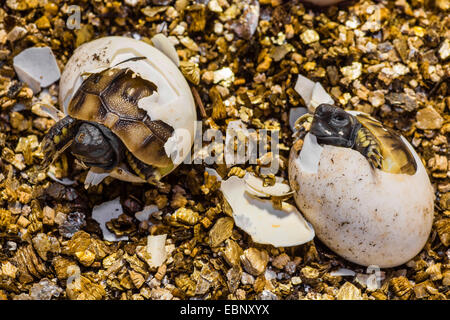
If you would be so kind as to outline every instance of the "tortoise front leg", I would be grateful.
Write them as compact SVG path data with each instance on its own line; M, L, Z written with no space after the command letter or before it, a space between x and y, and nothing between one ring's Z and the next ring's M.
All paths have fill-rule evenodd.
M79 121L70 117L71 116L66 116L66 117L57 122L49 131L44 138L41 144L41 149L44 155L44 158L42 164L43 169L46 169L66 148L70 146L77 131L79 126Z
M146 164L138 159L126 149L126 161L129 166L139 177L143 179L149 183L157 186L161 185L160 179L167 173L171 171L173 165L165 168L160 168Z
M374 136L365 128L363 127L358 130L356 138L355 143L354 149L358 151L367 158L372 167L380 169L382 168L382 162L383 158L378 142Z
M293 136L295 139L303 139L308 131L309 131L314 117L311 113L306 113L298 118L295 122L294 127L294 131L295 129Z
M300 130L303 125L305 122L309 124L309 126L312 122L314 118L313 114L307 113L301 116L295 121L294 126L296 130Z

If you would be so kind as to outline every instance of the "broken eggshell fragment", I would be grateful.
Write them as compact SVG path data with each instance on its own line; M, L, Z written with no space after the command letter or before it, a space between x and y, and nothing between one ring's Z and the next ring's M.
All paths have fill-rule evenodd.
M330 104L334 104L334 102L330 95L328 94L320 83L312 81L309 79L301 75L299 75L296 83L294 88L300 95L304 101L309 111L313 113L317 106L323 103Z
M313 226L319 239L335 252L350 261L364 266L375 265L382 267L395 267L408 261L418 254L425 244L430 233L433 219L434 192L425 169L419 157L407 140L402 137L401 138L413 156L417 169L414 174L398 173L390 173L372 167L367 159L359 152L353 149L328 145L320 145L314 135L308 133L305 137L301 151L292 148L289 163L289 178L291 186L294 190L294 197L298 207Z
M150 256L147 262L151 268L155 267L155 268L160 266L164 263L167 258L167 253L165 245L167 236L167 234L162 235L148 236L147 241L147 252Z
M286 247L299 245L311 241L314 237L314 231L310 224L304 219L295 206L282 202L282 209L276 209L273 205L271 200L264 200L257 197L246 191L247 185L244 179L233 176L228 179L221 182L221 190L225 198L231 207L233 212L233 217L236 225L250 235L254 242L262 244L270 244L276 247ZM267 191L261 190L260 194L267 195Z
M275 184L271 186L264 186L263 180L248 172L243 178L245 182L246 186L246 191L258 197L285 197L291 195L292 193L290 186L288 184L284 183L284 179L280 177L275 177Z
M92 211L92 218L98 222L102 231L104 240L109 241L116 242L114 241L128 240L128 236L122 236L118 237L113 233L106 227L106 223L111 220L119 217L123 213L123 209L118 196L116 199L102 203L94 207Z
M180 61L175 47L168 37L162 34L157 34L151 39L154 46L156 48L162 52L174 62L177 67L181 66L180 65Z
M27 84L32 90L34 94L40 91L42 87L47 87L58 80L59 80L61 74L52 51L49 47L33 47L24 50L14 57L13 61L13 65L19 79Z

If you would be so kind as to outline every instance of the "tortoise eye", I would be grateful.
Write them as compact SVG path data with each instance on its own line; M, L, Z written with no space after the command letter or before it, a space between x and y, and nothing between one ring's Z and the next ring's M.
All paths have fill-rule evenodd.
M347 117L343 114L336 114L331 120L332 123L338 126L343 126L347 125L349 121Z

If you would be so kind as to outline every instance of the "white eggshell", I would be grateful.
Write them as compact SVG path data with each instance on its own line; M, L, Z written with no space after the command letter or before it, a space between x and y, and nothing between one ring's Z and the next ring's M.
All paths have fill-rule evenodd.
M388 173L372 168L366 158L358 152L351 149L326 145L320 146L313 135L307 134L301 153L291 150L289 169L289 177L297 205L308 221L312 224L319 239L331 249L348 260L361 265L376 265L380 267L392 267L400 265L408 261L418 254L425 244L430 233L433 219L434 193L427 174L421 160L406 139L402 138L414 156L418 169L414 175Z
M147 251L150 255L150 259L146 262L152 267L158 267L162 265L167 258L167 252L165 246L166 239L168 234L164 234L162 235L148 236L147 245Z
M298 92L304 101L308 109L313 114L315 110L320 104L326 103L327 104L334 104L334 102L330 95L326 92L322 85L318 82L315 82L299 74L295 85L294 90Z
M264 181L260 178L252 174L248 173L244 177L244 181L246 185L246 191L259 197L268 197L272 196L277 197L283 197L292 194L290 186L284 182L285 180L281 177L275 177L275 184L271 186L264 186Z
M92 211L92 218L98 222L103 233L104 240L113 242L120 241L124 240L124 241L128 240L128 236L117 236L113 233L106 227L106 223L111 220L119 217L123 213L123 209L120 202L120 197L118 197L113 200L108 201L94 207Z
M178 68L180 64L180 63L178 55L176 49L174 45L170 40L169 38L162 34L157 34L151 39L154 46L155 47L162 52L173 61Z
M13 66L20 80L28 84L34 93L40 92L41 87L48 87L59 79L61 74L57 64L56 59L52 51L49 47L33 47L24 50L13 58Z
M283 201L281 209L276 209L270 200L264 200L254 196L246 191L246 183L244 179L233 176L221 182L221 190L225 198L232 208L234 220L237 226L249 234L254 242L262 244L270 244L276 247L287 247L300 245L310 241L314 238L314 230L309 223L305 220L296 207Z
M126 37L112 36L98 39L84 44L76 49L66 65L61 77L59 97L59 102L63 111L67 114L67 108L71 99L83 81L82 74L98 72L110 67L123 68L129 68L145 79L156 83L157 89L153 94L138 101L138 106L147 111L152 120L161 120L172 126L175 130L173 136L169 138L170 142L165 149L167 153L177 152L171 157L176 159L175 165L180 164L189 153L193 143L197 116L193 97L187 82L173 61L156 48L144 42ZM145 57L148 59L118 63L133 57Z

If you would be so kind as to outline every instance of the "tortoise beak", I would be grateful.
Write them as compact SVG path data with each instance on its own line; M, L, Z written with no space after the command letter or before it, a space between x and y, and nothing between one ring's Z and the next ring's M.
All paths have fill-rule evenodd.
M332 132L327 129L327 125L319 118L315 116L314 117L313 122L312 122L310 130L310 133L316 136L317 137L328 137L332 136Z
M349 140L342 136L335 134L329 130L329 127L326 121L320 119L315 116L310 129L310 133L314 135L319 143L324 144L345 147L349 147Z

